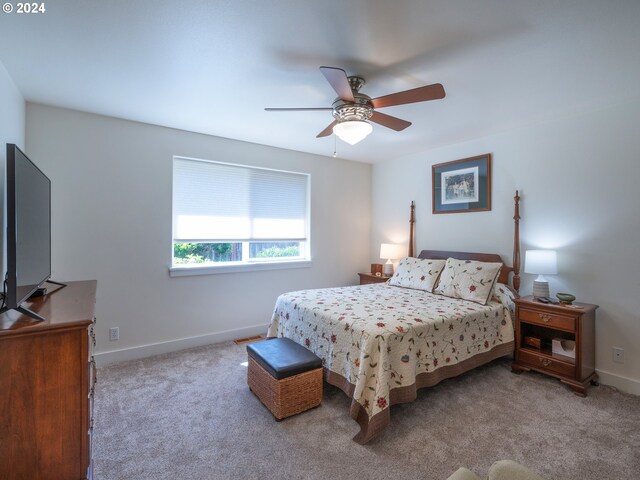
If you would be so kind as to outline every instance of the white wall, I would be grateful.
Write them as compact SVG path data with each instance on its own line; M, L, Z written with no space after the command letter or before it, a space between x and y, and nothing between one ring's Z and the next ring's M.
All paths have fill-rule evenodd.
M597 304L596 366L603 381L640 395L640 136L640 98L616 105L569 114L505 132L385 162L374 166L373 174L372 241L372 261L380 261L376 256L381 242L407 243L410 200L416 200L416 248L500 253L511 264L513 229L513 198L516 188L521 191L521 252L529 248L549 248L558 250L558 275L549 277L551 292L565 291L574 293L580 301ZM493 178L492 212L437 215L431 213L431 165L485 153L493 153ZM613 346L624 348L625 364L612 363ZM533 276L524 274L521 292L530 295Z
M0 173L0 201L3 205L0 209L0 225L5 225L5 179L6 143L13 143L17 145L21 148L24 148L25 136L25 113L26 105L23 97L15 85L12 79L0 61ZM0 237L2 242L2 250L0 269L3 279L6 266L6 252L4 247L6 240L6 230L3 226Z
M105 352L199 336L201 344L253 331L265 333L277 295L296 289L356 284L358 271L368 270L370 237L371 165L290 151L58 108L27 103L27 152L52 180L52 218L53 280L98 279L97 317L97 352ZM313 266L308 268L170 278L168 272L171 254L171 195L173 155L210 159L311 173L311 238ZM150 353L196 344L188 341L137 351ZM120 341L108 341L108 329L113 326L120 327ZM108 356L110 360L136 355L130 351Z

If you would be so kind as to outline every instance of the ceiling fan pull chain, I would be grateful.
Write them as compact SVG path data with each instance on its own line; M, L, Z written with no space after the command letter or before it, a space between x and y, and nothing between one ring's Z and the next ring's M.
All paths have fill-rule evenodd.
M336 158L337 156L337 137L335 133L333 134L334 140L334 147L333 158Z

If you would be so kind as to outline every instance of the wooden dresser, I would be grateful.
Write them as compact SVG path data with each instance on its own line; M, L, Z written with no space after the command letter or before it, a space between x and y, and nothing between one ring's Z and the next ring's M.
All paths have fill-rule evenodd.
M46 318L45 322L38 322L15 311L9 311L0 315L0 479L63 480L90 479L92 475L91 439L93 426L93 395L96 378L95 365L92 354L95 345L94 326L94 311L97 281L69 282L63 289L53 285L46 296L26 302L24 306Z

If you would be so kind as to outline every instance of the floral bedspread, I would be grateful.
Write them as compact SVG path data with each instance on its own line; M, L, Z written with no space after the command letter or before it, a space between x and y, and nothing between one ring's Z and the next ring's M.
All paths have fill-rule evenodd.
M412 289L392 286L385 283L336 288L296 291L281 295L277 300L268 333L268 337L287 337L308 348L321 358L326 369L341 376L353 385L353 400L361 406L369 419L389 408L391 389L414 385L417 375L460 362L477 354L489 351L498 345L514 341L514 334L512 322L513 296L507 287L497 283L494 296L487 306Z

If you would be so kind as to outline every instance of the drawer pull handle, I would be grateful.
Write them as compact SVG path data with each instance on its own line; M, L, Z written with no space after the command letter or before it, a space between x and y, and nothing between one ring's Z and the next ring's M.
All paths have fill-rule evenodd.
M90 361L92 373L93 373L93 384L95 385L97 382L97 369L95 360L93 356L92 356Z
M546 323L547 323L552 320L552 316L545 314L539 313L539 318Z
M549 366L551 364L551 360L543 358L540 358L540 360L541 364L545 367Z

